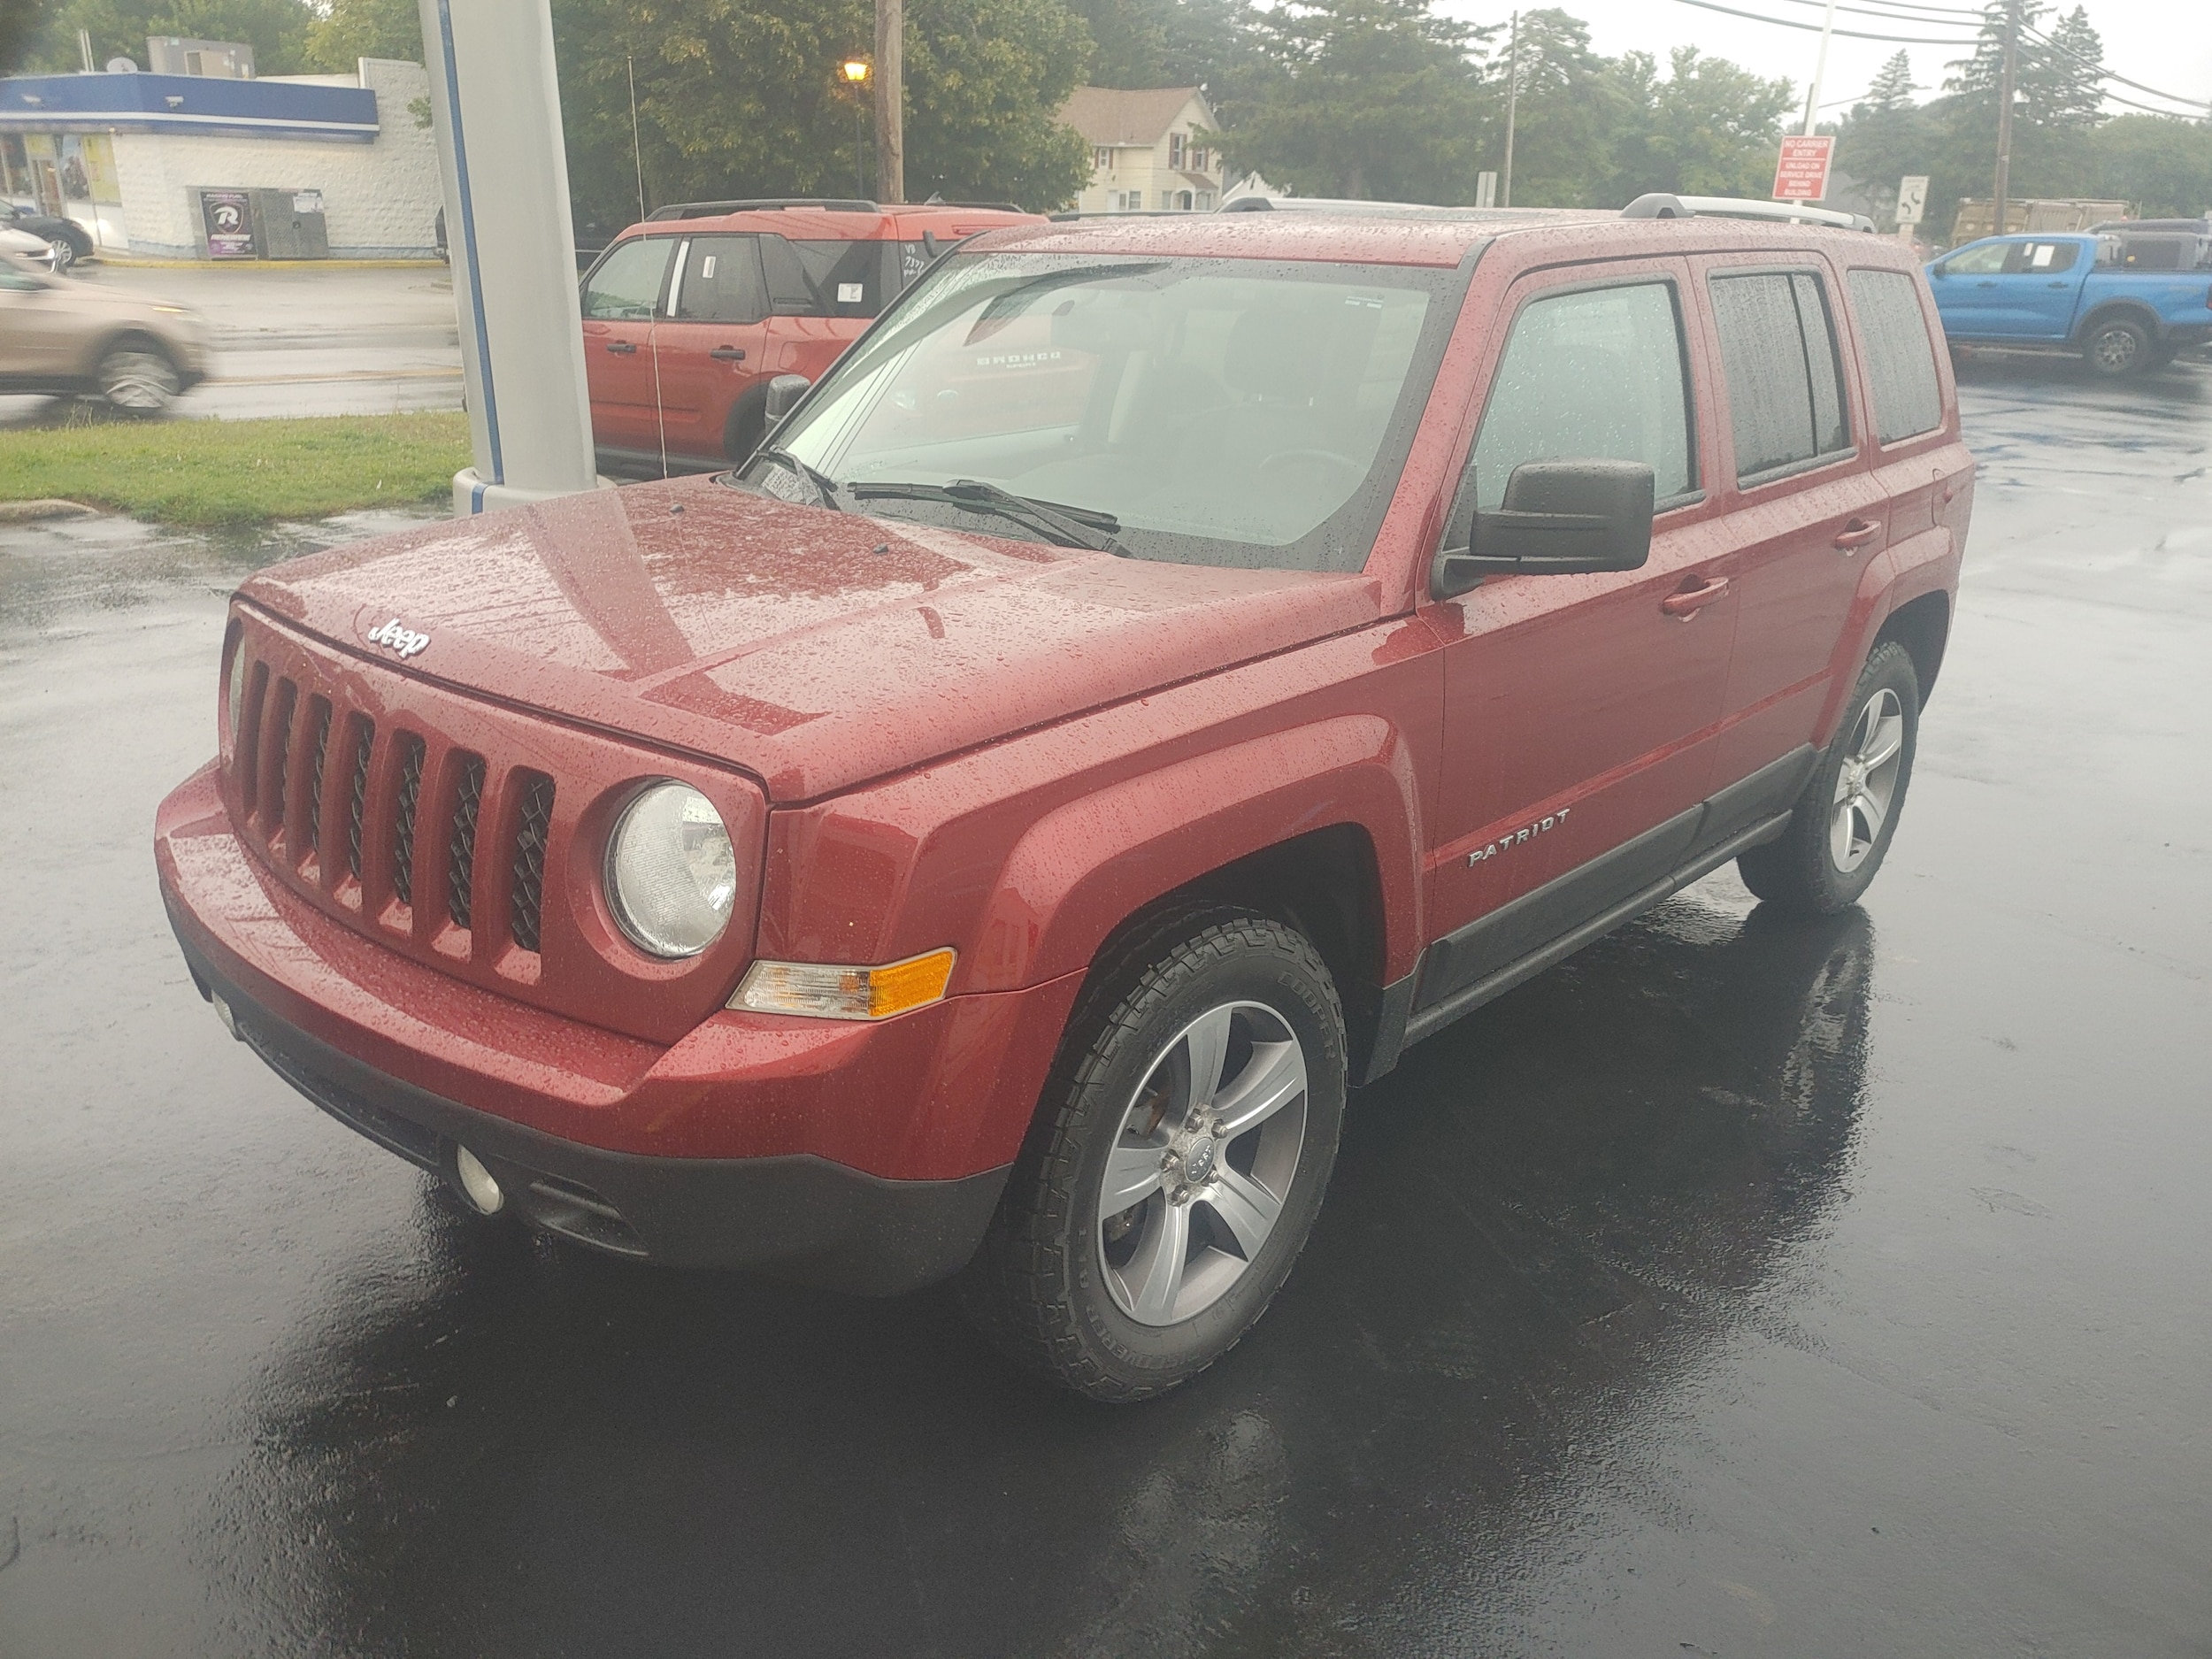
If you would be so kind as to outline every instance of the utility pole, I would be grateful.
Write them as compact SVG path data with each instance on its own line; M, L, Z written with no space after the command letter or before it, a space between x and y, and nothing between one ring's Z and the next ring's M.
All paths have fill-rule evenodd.
M1512 14L1511 32L1509 39L1508 100L1501 206L1509 209L1511 202L1518 75L1517 70L1518 15L1517 12Z
M875 88L877 170L877 198L887 204L903 204L902 57L904 26L904 0L876 0Z
M1992 234L2005 234L2011 156L2021 0L2008 0L2004 40L1993 190Z
M1809 137L1816 135L1816 116L1838 0L1827 0L1816 58L1815 73L1809 89L1802 135Z

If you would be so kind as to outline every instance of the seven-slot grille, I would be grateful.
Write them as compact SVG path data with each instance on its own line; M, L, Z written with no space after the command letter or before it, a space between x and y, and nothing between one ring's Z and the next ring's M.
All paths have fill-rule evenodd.
M512 945L533 954L541 949L545 869L553 818L555 780L539 771L502 767L396 718L378 718L348 703L342 676L326 685L309 663L281 652L253 663L231 764L244 826L272 864L365 924L478 956ZM474 938L479 917L505 935L484 941ZM421 902L435 908L435 917L418 915Z

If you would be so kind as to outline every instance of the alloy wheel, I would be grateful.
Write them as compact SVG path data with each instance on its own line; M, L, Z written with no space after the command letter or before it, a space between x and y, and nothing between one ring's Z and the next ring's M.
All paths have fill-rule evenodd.
M1308 1079L1305 1056L1295 1033L1281 1017L1262 1003L1240 1001L1210 1009L1171 1040L1156 1057L1125 1110L1110 1150L1099 1194L1096 1249L1103 1280L1119 1310L1139 1324L1162 1327L1193 1317L1219 1300L1250 1267L1276 1226L1297 1170L1307 1126Z
M49 241L49 260L51 269L58 273L64 272L73 266L77 257L74 248L65 238L57 236Z
M2105 331L2098 336L2093 348L2099 367L2109 373L2124 373L2133 365L2139 351L2139 337L2129 329L2113 328Z
M1905 733L1905 714L1896 692L1886 686L1869 699L1854 726L1836 783L1830 825L1830 851L1836 871L1847 874L1862 864L1878 841L1891 810L1902 763Z

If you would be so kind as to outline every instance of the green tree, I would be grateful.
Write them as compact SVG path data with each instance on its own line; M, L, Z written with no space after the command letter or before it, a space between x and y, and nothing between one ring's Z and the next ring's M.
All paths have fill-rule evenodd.
M39 27L40 19L32 0L0 0L0 74L12 73L32 48Z
M1671 55L1670 76L1661 82L1647 72L1622 81L1624 86L1640 88L1647 101L1635 112L1633 156L1641 157L1641 176L1620 176L1613 191L1624 201L1650 189L1706 196L1764 196L1770 188L1784 119L1794 105L1790 82L1759 77L1728 60L1705 58L1694 47L1678 47Z
M1277 73L1264 95L1243 106L1223 146L1237 166L1256 168L1273 182L1313 196L1460 203L1472 200L1489 99L1471 50L1486 33L1433 14L1426 0L1295 0L1260 17L1256 27Z
M253 46L257 73L290 74L305 69L307 35L316 16L302 0L62 0L50 10L27 58L27 68L65 73L81 68L78 31L89 35L96 65L119 54L145 65L148 36L172 35L242 42Z
M562 0L554 12L571 178L580 236L605 236L637 216L629 89L634 67L647 205L678 200L787 195L847 196L872 187L872 129L866 94L850 91L837 73L842 59L872 52L873 7L859 0ZM1069 202L1088 175L1088 149L1055 115L1076 84L1091 43L1080 22L1057 0L910 0L906 53L906 175L910 196L1010 200L1044 209Z
M1918 89L1911 79L1911 67L1909 52L1901 49L1886 61L1870 87L1866 97L1853 108L1875 113L1886 114L1913 107L1912 94Z
M1649 56L1632 53L1619 60L1607 60L1592 50L1586 24L1557 8L1544 8L1520 14L1517 54L1503 40L1494 43L1493 74L1501 120L1489 136L1485 167L1502 168L1502 113L1509 66L1518 63L1512 200L1515 206L1613 206L1624 141L1632 151L1637 143L1635 116L1656 73Z
M2191 217L2204 213L2212 204L2212 122L2131 112L2103 124L2093 134L2090 168L2084 180L2083 195L2132 201L2145 217Z
M305 52L311 67L324 73L351 72L360 58L370 58L423 62L419 11L415 0L330 0L326 9L309 27Z
M2093 127L2102 119L2103 97L2101 37L2088 21L2085 9L2078 4L2071 12L2056 22L2049 32L2048 44L2038 48L2043 69L2034 90L2040 95L2040 108L2032 105L2032 118L2049 124L2078 127Z

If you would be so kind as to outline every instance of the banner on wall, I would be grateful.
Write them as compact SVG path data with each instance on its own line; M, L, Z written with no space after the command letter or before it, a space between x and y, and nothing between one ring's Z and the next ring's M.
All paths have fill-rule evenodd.
M199 194L209 258L254 258L259 256L249 191L244 190L202 189Z

